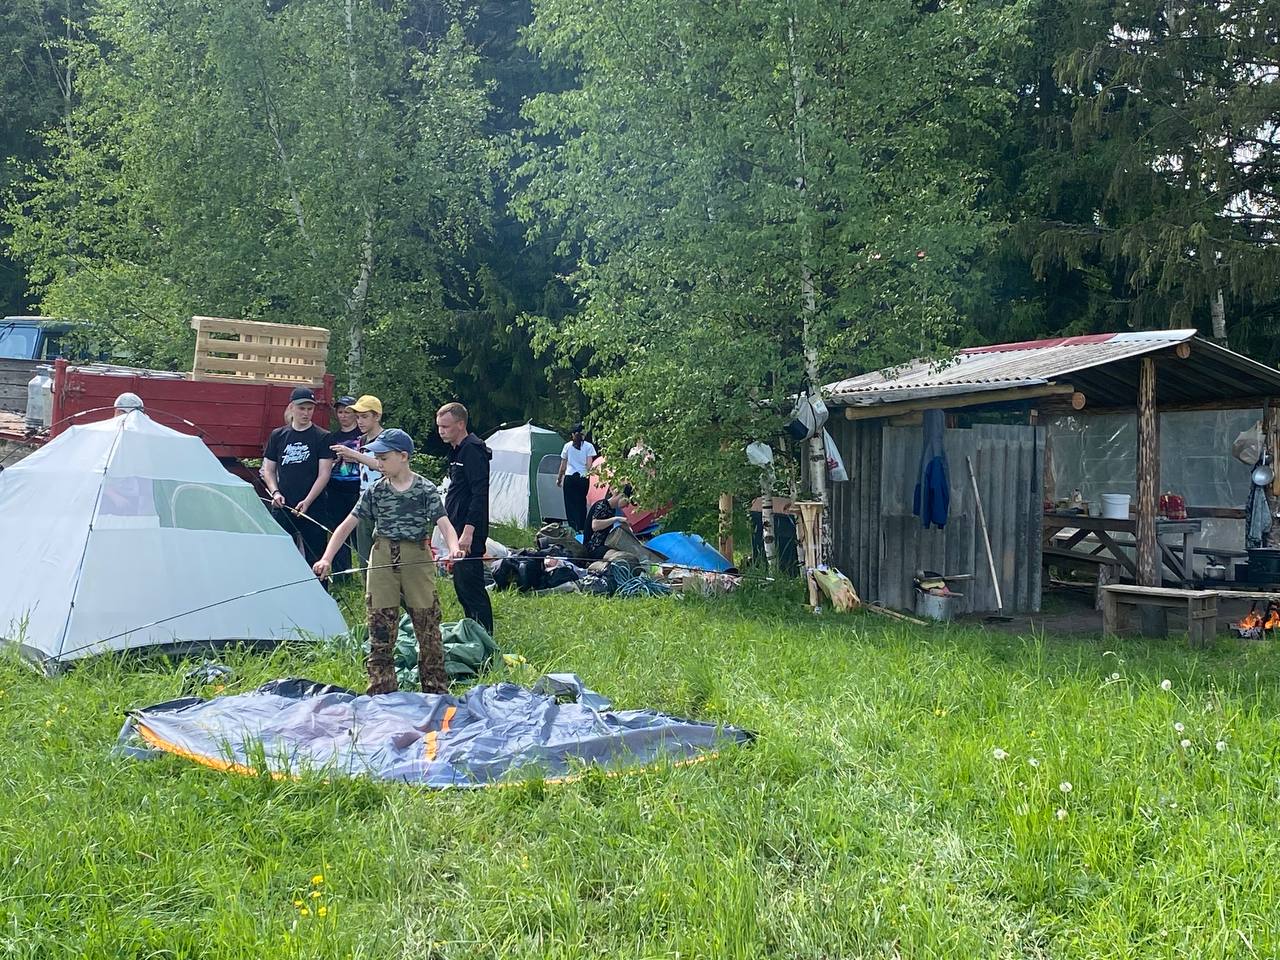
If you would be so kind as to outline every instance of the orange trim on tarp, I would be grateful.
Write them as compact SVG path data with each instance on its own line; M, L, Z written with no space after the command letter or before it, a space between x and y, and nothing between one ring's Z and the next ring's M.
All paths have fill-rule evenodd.
M438 733L448 733L453 718L456 713L456 706L450 704L447 708L439 731L433 730L427 733L424 739L424 749L427 762L433 761L437 755L438 747Z
M144 724L137 722L136 729L146 742L160 750L165 751L219 771L247 776L259 776L258 772L253 768L234 762L199 754L165 740ZM288 775L272 771L270 774L273 779L286 779Z

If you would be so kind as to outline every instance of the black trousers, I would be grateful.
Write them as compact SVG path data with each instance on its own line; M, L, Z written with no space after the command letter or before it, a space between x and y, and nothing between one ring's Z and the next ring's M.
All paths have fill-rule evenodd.
M324 522L331 530L348 517L354 508L359 498L359 482L331 482L325 489L326 510L328 517ZM335 556L333 567L334 574L344 572L352 568L353 541L355 536L354 531L352 536L341 546Z
M329 536L328 531L309 518L313 516L326 526L325 501L323 497L318 504L313 504L306 515L300 517L287 509L279 508L271 510L279 524L298 544L308 565L313 565L323 555Z
M562 487L567 521L576 530L580 532L584 531L586 521L587 501L589 482L587 477L575 474L565 474Z
M485 561L478 558L482 553L475 558L468 558L453 562L453 581L455 592L464 612L465 616L481 624L493 636L494 626L491 601L488 592L485 588Z

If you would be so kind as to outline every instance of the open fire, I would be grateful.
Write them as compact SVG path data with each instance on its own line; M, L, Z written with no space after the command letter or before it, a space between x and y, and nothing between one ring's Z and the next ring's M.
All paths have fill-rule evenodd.
M1263 634L1280 628L1280 605L1273 601L1268 604L1264 615L1255 608L1251 610L1233 626L1241 638L1259 639Z

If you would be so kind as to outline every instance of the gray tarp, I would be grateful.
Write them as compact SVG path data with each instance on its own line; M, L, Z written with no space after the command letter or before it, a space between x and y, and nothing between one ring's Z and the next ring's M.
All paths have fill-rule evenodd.
M405 692L371 697L301 679L273 681L254 691L210 699L186 698L130 711L117 752L138 757L162 750L223 770L252 774L265 768L274 775L364 776L422 784L431 788L474 787L534 778L561 779L594 767L634 767L656 762L687 762L713 755L721 746L748 743L753 735L741 729L680 719L649 710L611 711L607 700L589 691L572 675L552 675L532 690L510 683L476 686L459 697Z

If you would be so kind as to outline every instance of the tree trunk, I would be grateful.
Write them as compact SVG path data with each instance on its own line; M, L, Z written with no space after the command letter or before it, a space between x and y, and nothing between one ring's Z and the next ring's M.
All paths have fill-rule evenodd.
M724 493L719 496L718 509L719 513L718 546L719 551L732 565L734 548L732 532L733 502L733 495L729 493Z
M358 396L363 382L364 342L364 326L369 290L374 264L374 211L362 186L358 191L360 207L364 220L360 243L360 253L358 278L346 304L349 339L347 363L348 367L348 390ZM363 184L366 151L365 144L366 131L364 127L359 95L360 87L355 51L354 0L345 0L344 8L349 81L349 106L351 117L351 133L355 154L354 174Z
M776 544L773 507L773 480L772 471L766 468L761 475L761 531L766 573L772 574L776 568Z
M1156 529L1159 474L1159 417L1155 402L1156 370L1154 358L1144 356L1141 360L1138 399L1138 436L1136 526L1138 584L1148 586L1159 586L1161 581Z
M799 275L802 324L801 337L805 360L805 392L812 397L819 397L821 385L816 340L817 301L806 226L803 221L807 187L807 162L804 120L805 99L801 82L801 69L796 50L795 33L795 16L788 21L788 33L794 112L794 132L798 170L795 183L798 196L797 217L801 241ZM825 564L830 553L831 537L829 523L830 509L823 432L821 428L807 443L808 480L813 496L824 504L818 553L819 563Z
M347 364L348 372L348 389L352 395L359 395L363 381L364 341L364 325L370 284L374 263L373 222L372 214L366 211L364 229L361 246L361 259L358 279L347 301L347 317L349 336Z
M1224 302L1221 289L1218 289L1211 303L1212 329L1213 338L1219 345L1227 346L1227 337Z

